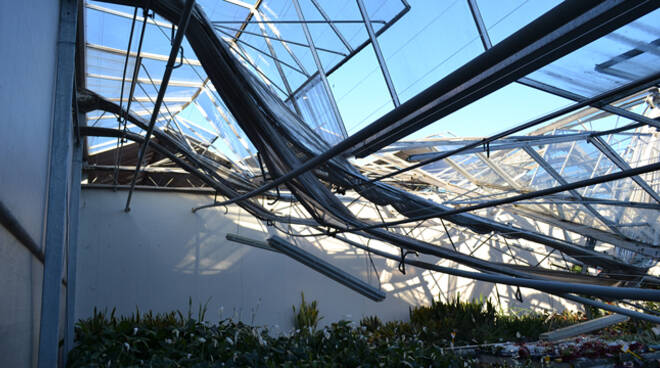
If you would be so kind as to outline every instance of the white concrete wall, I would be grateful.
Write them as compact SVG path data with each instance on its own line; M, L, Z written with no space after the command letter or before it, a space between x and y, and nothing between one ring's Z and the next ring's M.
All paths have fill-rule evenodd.
M377 279L365 254L336 241L323 240L313 244L296 237L297 245L375 286L380 282L388 297L382 303L373 302L340 284L281 254L227 241L224 235L231 233L262 240L266 238L269 229L236 207L230 207L226 216L222 207L191 213L192 207L211 202L213 197L187 194L136 192L130 214L122 211L127 193L87 189L82 192L76 307L77 319L91 315L93 308L118 308L118 313L131 314L138 306L141 311L167 312L178 309L186 312L189 296L193 300L194 308L210 299L207 319L217 320L222 307L224 317L235 316L246 322L269 326L278 325L283 332L291 328L292 306L300 303L300 293L304 292L307 300L318 300L323 324L343 319L358 320L365 316L376 315L385 320L407 319L409 306L428 304L434 298L461 293L466 299L482 296L496 298L493 284L472 281L408 267L406 275L400 273L395 262L373 256L378 273ZM503 304L512 308L562 308L562 302L541 293L523 289L526 303L520 304L513 299L514 288L498 286ZM480 256L489 257L488 251Z
M0 201L5 204L37 243L42 244L45 206L56 60L56 41L59 13L59 1L27 0L23 1L0 1L0 112L0 136L2 140L0 151ZM43 265L4 228L0 226L0 319L0 367L27 367L36 364Z

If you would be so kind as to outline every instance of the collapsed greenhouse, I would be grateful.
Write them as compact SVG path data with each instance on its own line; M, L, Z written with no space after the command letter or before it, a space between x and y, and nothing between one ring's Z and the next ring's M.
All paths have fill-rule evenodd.
M328 322L374 315L388 321L406 316L410 307L461 296L491 298L503 309L557 310L591 307L659 324L660 317L639 303L660 301L658 266L660 255L660 155L660 10L656 1L510 1L500 6L481 0L442 2L407 1L227 0L60 1L3 3L0 12L3 62L0 94L5 113L0 131L7 141L0 156L0 203L3 297L0 352L10 366L55 366L73 346L74 321L90 316L94 307L165 312L186 306L190 299L238 320L289 329L291 307L302 293L319 301Z

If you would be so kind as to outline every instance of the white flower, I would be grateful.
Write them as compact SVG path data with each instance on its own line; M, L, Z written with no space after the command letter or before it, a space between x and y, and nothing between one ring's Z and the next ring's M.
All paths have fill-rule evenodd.
M130 351L130 345L126 342L125 341L124 346L126 350L126 351Z
M173 342L173 340L168 338L166 340L165 338L165 343L168 344L172 344Z
M188 359L190 359L192 355L191 353L188 353L187 356Z
M138 328L136 327L134 327L133 331L133 335L136 335L138 331Z
M199 342L204 343L206 342L206 339L204 337L200 337L198 338Z

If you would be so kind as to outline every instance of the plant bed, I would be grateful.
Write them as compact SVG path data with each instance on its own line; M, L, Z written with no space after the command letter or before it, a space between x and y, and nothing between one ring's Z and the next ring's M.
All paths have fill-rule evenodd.
M481 300L469 302L454 301L410 309L410 322L398 321L383 323L376 317L365 318L358 324L342 320L319 329L317 325L321 318L315 302L307 303L303 301L294 312L295 331L279 336L271 335L267 328L253 326L227 319L215 324L204 322L205 308L200 307L194 319L190 307L187 315L177 312L164 314L140 313L119 317L114 313L94 311L92 317L76 324L76 346L69 355L68 367L349 367L429 367L576 366L588 367L589 362L603 361L605 366L645 366L654 353L650 347L656 342L655 335L638 322L629 322L607 329L602 336L581 337L557 343L535 342L539 334L585 319L581 314L530 314L515 316L497 313L490 302ZM628 341L608 341L608 333L626 331ZM632 341L636 335L645 337L645 342Z

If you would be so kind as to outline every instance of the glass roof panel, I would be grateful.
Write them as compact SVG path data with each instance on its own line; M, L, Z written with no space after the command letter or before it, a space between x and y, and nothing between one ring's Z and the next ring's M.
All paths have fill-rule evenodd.
M653 74L660 63L660 28L658 20L660 16L660 10L656 10L607 35L569 54L529 75L532 79L585 96L590 97Z

